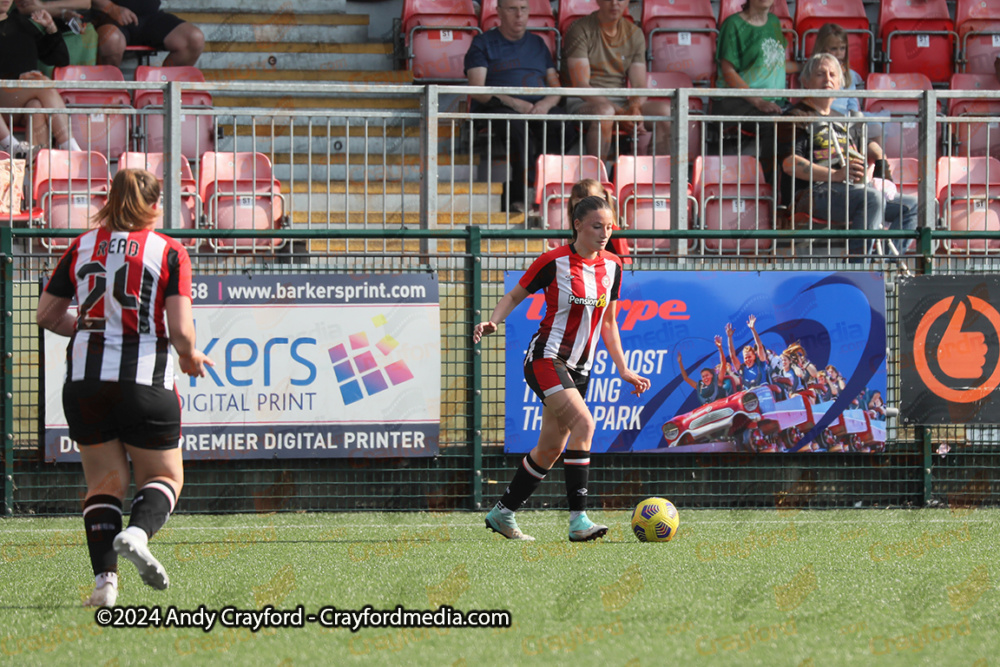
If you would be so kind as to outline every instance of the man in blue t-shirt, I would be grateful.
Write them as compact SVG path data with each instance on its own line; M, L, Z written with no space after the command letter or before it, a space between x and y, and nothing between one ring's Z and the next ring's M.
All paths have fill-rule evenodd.
M470 86L553 88L559 87L559 77L547 46L540 37L527 31L529 15L529 0L498 0L499 26L475 37L465 57L465 69ZM508 145L509 179L502 202L504 210L525 211L526 182L543 147L547 153L563 153L565 148L576 142L577 134L575 126L566 123L563 137L564 123L555 121L510 121L507 137L508 121L494 120L488 132ZM559 105L560 95L484 95L472 95L472 113L545 115L551 113L566 113Z

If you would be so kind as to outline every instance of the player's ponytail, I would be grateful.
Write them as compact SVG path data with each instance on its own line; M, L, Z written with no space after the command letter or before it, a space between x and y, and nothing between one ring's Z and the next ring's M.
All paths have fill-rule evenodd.
M158 216L158 211L153 207L160 199L161 189L157 178L148 171L140 169L120 169L113 180L106 204L95 216L94 220L97 225L102 225L113 231L138 231L152 225Z
M612 208L605 197L597 196L587 196L580 200L573 209L572 238L574 243L577 239L577 235L576 222L582 220L591 213L598 210L608 210L613 212Z

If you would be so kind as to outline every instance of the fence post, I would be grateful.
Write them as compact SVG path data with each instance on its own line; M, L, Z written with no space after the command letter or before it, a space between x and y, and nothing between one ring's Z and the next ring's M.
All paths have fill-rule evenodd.
M471 389L470 396L471 412L469 440L471 445L471 476L470 509L479 510L482 506L482 389L482 342L474 346L471 358ZM475 225L467 226L470 281L470 319L473 326L482 320L481 306L482 302L482 276L481 229ZM464 333L467 334L471 328L467 327Z
M438 166L438 121L439 106L438 86L427 84L422 102L422 116L427 124L421 134L420 177L420 229L429 229L437 224ZM421 241L425 253L430 251L430 241L425 239ZM400 168L405 171L405 164Z
M164 92L164 147L163 226L167 229L177 229L181 227L180 214L181 210L180 199L180 179L182 147L181 118L181 97L180 82L170 80Z
M0 314L3 318L0 322L0 339L3 349L2 369L0 373L2 377L3 407L0 423L3 440L3 457L4 465L2 486L3 492L2 516L11 516L13 512L13 396L13 333L13 235L11 227L2 227L0 231L0 281L2 289L0 300Z
M671 159L670 212L673 229L686 230L691 228L688 213L689 202L687 196L689 152L689 93L687 89L677 88L674 92L671 111L672 119ZM680 238L674 251L679 255L686 255L688 246L687 238Z

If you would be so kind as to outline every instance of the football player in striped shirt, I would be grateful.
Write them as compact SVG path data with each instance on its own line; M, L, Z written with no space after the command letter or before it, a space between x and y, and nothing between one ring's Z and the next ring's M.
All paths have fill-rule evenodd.
M565 449L565 479L570 512L569 541L588 541L604 536L608 527L592 522L586 514L591 441L595 430L595 422L584 400L599 333L622 379L634 387L633 394L638 395L649 389L650 381L628 369L616 319L616 303L620 293L622 270L621 258L605 249L616 219L611 207L603 197L589 195L578 203L573 212L573 243L544 253L531 266L516 286L499 301L489 320L474 326L473 343L497 331L499 324L529 295L543 289L547 308L539 328L529 344L524 363L525 380L544 404L538 444L526 455L501 499L485 518L486 527L509 539L534 540L519 529L514 515L542 481Z
M180 404L174 381L174 363L171 345L177 350L181 372L201 378L212 361L196 348L191 299L191 262L185 249L176 240L154 231L161 191L157 178L145 170L121 169L114 178L106 205L96 215L97 228L78 236L60 260L39 301L36 318L39 325L69 339L63 403L71 438L78 443L87 487L83 513L88 548L95 577L95 590L84 606L113 606L117 598L117 555L121 555L135 564L144 583L160 590L170 585L166 572L147 547L148 540L164 525L175 505L184 481L180 443ZM132 502L129 527L122 531L122 508L130 477L130 457L138 491ZM75 314L68 310L74 296L79 306Z

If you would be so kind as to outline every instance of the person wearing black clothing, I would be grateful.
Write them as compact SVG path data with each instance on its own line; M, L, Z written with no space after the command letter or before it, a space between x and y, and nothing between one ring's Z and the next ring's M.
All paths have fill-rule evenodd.
M36 10L30 17L23 16L13 9L13 0L0 0L0 79L34 81L49 80L34 68L39 60L54 66L64 66L69 64L69 54L50 14L44 10ZM0 88L0 107L49 108L65 108L58 91L53 88L43 89ZM66 150L81 150L69 135L67 117L59 115L37 117L52 120L33 123L35 143L49 145L47 123L51 122L51 134L54 146ZM0 150L7 150L16 146L13 138L8 134L6 141L0 138ZM31 20L40 25L42 33L33 25Z
M95 24L98 28L98 60L99 64L120 65L126 46L147 46L159 50L165 50L170 53L163 62L163 66L194 66L204 49L204 35L198 27L160 9L161 0L93 0L92 5Z

